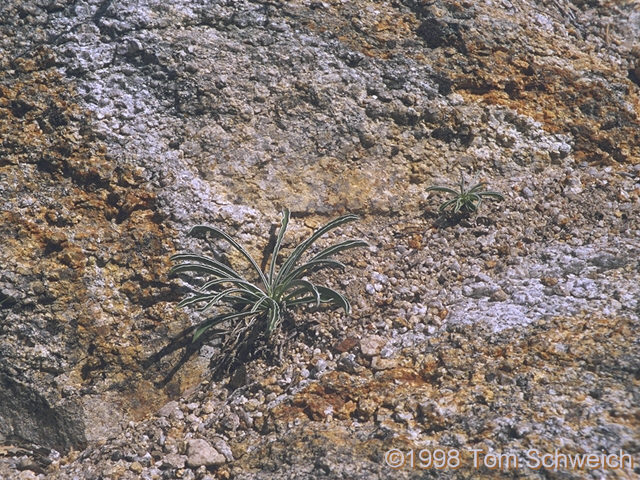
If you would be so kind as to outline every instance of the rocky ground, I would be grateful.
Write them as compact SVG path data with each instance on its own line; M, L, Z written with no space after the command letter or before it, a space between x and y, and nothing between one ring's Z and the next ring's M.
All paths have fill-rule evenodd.
M640 224L640 9L636 2L575 0L327 2L68 0L6 1L0 5L0 236L0 478L96 479L101 478L371 479L380 478L632 478L640 476ZM281 362L254 360L220 381L208 375L217 347L210 344L191 355L172 340L199 318L174 307L186 292L184 283L168 275L171 254L204 247L185 233L198 222L223 227L260 259L283 206L293 213L286 249L330 219L348 211L360 214L360 221L335 232L331 239L364 238L371 247L343 254L346 271L322 279L350 297L354 312L299 310ZM478 214L455 222L437 216L443 196L425 191L432 184L456 185L461 175L468 181L485 181L506 200L483 202ZM629 454L635 465L621 469L527 468L527 450L553 454L556 449L565 454ZM421 469L416 455L441 449L452 462L460 454L461 469ZM474 463L473 450L482 458L512 454L518 461L493 470ZM389 450L399 449L408 463L393 470Z

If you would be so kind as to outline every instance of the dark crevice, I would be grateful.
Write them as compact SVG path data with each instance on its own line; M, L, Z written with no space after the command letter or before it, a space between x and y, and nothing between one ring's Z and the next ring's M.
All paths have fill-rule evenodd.
M7 309L11 307L17 303L16 299L6 294L0 292L0 309Z
M639 68L631 69L628 70L628 78L635 84L639 86L640 86L640 78L637 73L640 73L640 66Z

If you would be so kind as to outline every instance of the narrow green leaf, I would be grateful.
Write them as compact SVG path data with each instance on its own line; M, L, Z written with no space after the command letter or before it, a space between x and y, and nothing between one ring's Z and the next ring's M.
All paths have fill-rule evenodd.
M288 303L300 295L309 293L309 290L306 288L298 288L286 294L282 299L283 303Z
M175 266L171 269L171 273L174 274L189 272L198 273L203 273L208 274L215 275L219 277L228 277L228 273L219 269L219 268L208 265L196 264L182 264Z
M456 198L449 200L441 204L439 208L439 211L442 212L448 208L452 205L457 203L458 199Z
M317 260L308 262L300 266L294 270L285 278L278 283L273 293L274 298L279 298L282 294L288 290L290 285L293 280L299 279L304 276L325 268L339 268L343 269L347 267L342 263L336 260L328 259L324 259L322 260Z
M474 200L470 198L465 201L462 201L459 210L463 210L464 209L468 211L475 211L477 210L477 206L474 201Z
M261 306L265 303L270 303L271 298L265 295L259 301L255 302L254 303L253 307L251 309L252 312L258 312Z
M269 289L273 287L273 283L277 259L288 223L289 222L290 214L289 210L285 208L282 213L282 219L280 228L273 252L272 251L268 278L269 280L269 285L267 286Z
M338 268L343 269L347 267L341 262L333 259L321 259L319 260L313 260L305 263L294 269L283 283L287 283L294 279L300 278L313 272L315 272L325 268Z
M227 274L225 276L242 279L243 277L231 267L215 259L203 255L193 254L176 254L169 258L175 262L184 261L188 261L199 262L204 264L218 269Z
M275 301L271 301L271 305L268 311L268 319L267 334L269 335L276 329L279 324L281 320L280 316L281 314L279 305Z
M478 194L474 193L472 194L470 194L469 197L468 203L472 203L479 202L481 201L481 197Z
M457 195L460 193L448 187L440 186L431 186L426 189L426 191L432 191L443 192L448 193L453 195Z
M198 294L191 297L186 298L179 302L177 306L179 308L187 306L192 304L210 300L211 299L216 295L214 294L208 295L204 295Z
M319 238L326 233L338 227L343 224L359 219L358 215L348 214L337 218L323 226L315 232L306 240L296 247L290 256L285 262L277 275L275 283L280 283L282 279L287 277L295 265L307 249Z
M258 287L251 283L244 280L239 279L235 278L219 278L206 282L201 288L202 291L217 285L226 283L230 283L239 286L244 287L244 289L253 294L263 294L264 292Z
M257 263L249 253L230 236L223 231L215 227L200 225L199 226L195 226L189 231L189 235L195 235L202 232L211 234L213 236L222 238L243 255L247 260L258 275L260 279L265 286L268 285L267 279Z
M362 240L348 240L335 244L324 249L316 255L312 257L310 261L320 260L339 253L348 249L359 247L367 247L369 246L367 242Z
M303 297L291 300L286 301L287 306L304 305L310 304L311 303L315 303L316 299L312 296L306 296L308 297Z
M489 197L493 197L500 200L504 200L504 196L500 193L495 191L484 191L486 192L481 192L477 194L483 197L485 196Z
M319 305L321 301L321 296L318 290L314 284L306 280L300 279L291 282L288 286L289 288L297 286L303 287L295 290L291 293L296 293L299 295L306 292L310 293L314 296L316 305ZM289 298L290 294L286 297Z
M347 299L343 295L336 291L330 288L322 286L316 286L321 295L321 301L328 303L334 303L343 308L348 316L351 311L350 305Z
M246 293L246 290L235 288L230 288L221 292L214 296L208 304L198 310L205 311L219 303L227 301L233 304L242 303L251 303L251 301L245 297L240 297L231 295L234 293Z
M486 182L481 182L471 187L473 188L469 189L467 193L476 193L476 190L478 190L482 188L486 185Z

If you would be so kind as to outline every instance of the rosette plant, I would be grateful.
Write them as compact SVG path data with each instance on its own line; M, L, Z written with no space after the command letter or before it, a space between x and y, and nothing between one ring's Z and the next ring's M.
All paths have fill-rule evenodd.
M444 186L432 186L427 188L426 191L433 191L447 193L453 197L442 203L439 208L439 212L444 213L449 209L454 215L466 215L477 211L482 201L485 197L500 200L504 200L504 196L500 193L495 191L482 190L487 185L486 182L481 182L468 189L466 188L464 178L461 176L458 186L458 190Z
M284 314L293 307L301 305L319 305L324 303L343 308L346 313L350 314L350 305L346 297L331 288L314 283L307 277L313 273L324 269L345 268L344 264L331 257L344 251L369 245L364 241L355 239L342 241L325 248L303 261L303 257L317 240L326 233L346 223L357 219L357 215L349 214L337 218L315 231L308 239L297 245L289 255L279 263L282 244L290 218L290 211L286 209L282 212L282 220L274 246L270 253L268 269L264 273L254 258L228 234L216 227L202 225L193 227L188 234L192 236L204 235L224 240L246 260L253 278L247 278L231 266L215 258L195 253L181 253L170 257L177 264L171 269L174 274L188 273L205 276L204 283L179 303L178 307L197 306L199 311L206 312L222 309L197 325L193 333L194 342L210 329L218 325L227 327L226 332L232 335L235 348L238 341L249 333L254 339L256 328L269 339L280 327Z

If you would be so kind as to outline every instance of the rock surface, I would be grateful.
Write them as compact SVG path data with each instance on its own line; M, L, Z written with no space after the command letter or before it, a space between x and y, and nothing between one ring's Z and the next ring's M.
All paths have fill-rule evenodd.
M0 312L0 478L497 478L629 478L640 471L534 471L523 467L500 472L471 468L470 449L523 455L525 449L572 454L627 451L640 466L639 388L640 242L640 10L636 2L547 0L461 1L313 1L5 0L0 6ZM346 272L326 280L349 296L355 312L295 312L301 328L278 365L258 360L218 383L207 376L215 345L193 352L174 340L199 318L174 307L187 290L180 280L168 277L171 253L203 247L185 233L198 222L221 226L260 259L281 207L289 207L294 215L286 249L330 218L348 211L362 215L362 220L334 235L365 238L372 247L345 258ZM506 196L503 202L484 201L477 216L457 223L436 216L442 197L424 192L432 184L456 184L462 174L467 181L483 181ZM383 455L391 449L457 449L466 455L462 470L390 469Z

